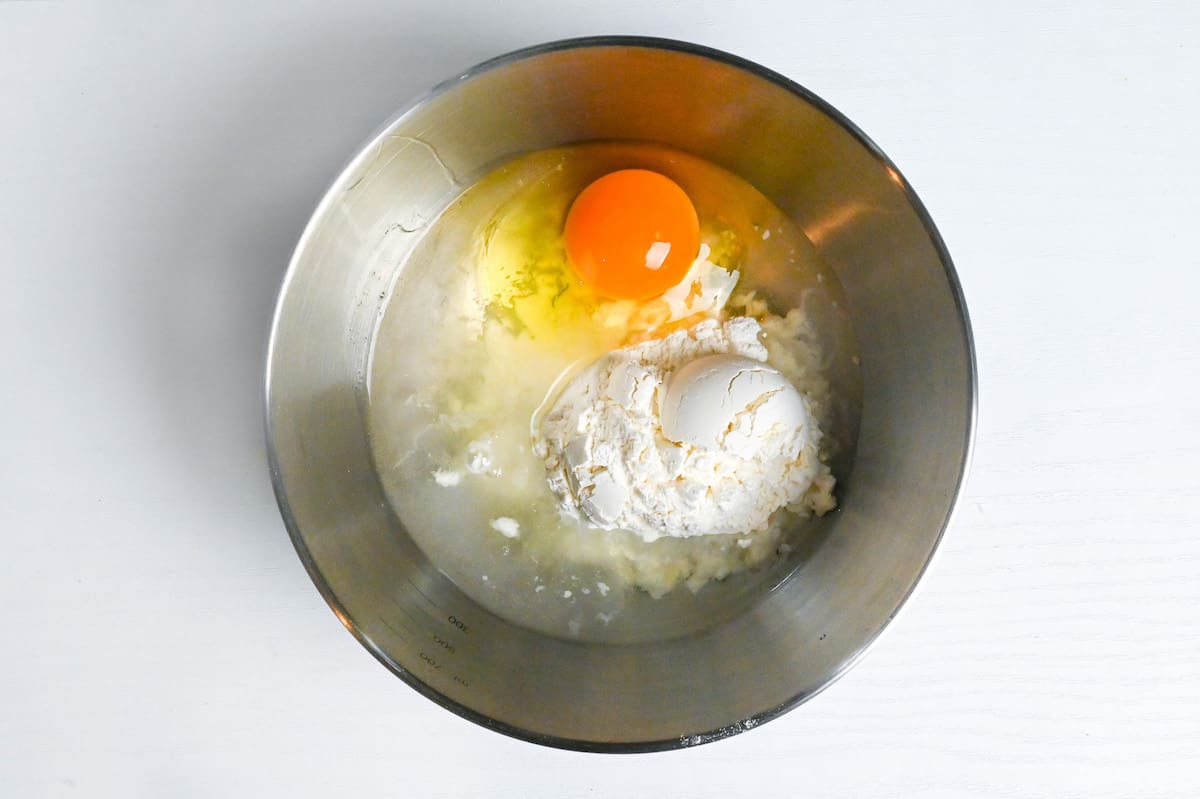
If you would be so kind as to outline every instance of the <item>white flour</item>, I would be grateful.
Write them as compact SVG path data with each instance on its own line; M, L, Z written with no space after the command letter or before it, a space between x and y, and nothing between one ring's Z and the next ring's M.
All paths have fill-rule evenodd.
M724 323L711 319L667 336L612 351L573 379L541 423L533 450L546 462L550 488L560 497L562 511L602 529L626 529L649 542L665 536L679 538L717 534L747 534L767 528L771 514L782 507L821 514L833 507L832 476L817 456L822 434L805 401L789 386L797 405L788 419L778 424L755 424L773 392L765 391L746 402L735 403L744 430L740 446L733 443L738 433L731 414L728 439L710 446L694 445L663 434L663 412L668 380L684 366L710 355L735 355L754 363L766 363L769 353L761 340L762 326L750 317L735 317ZM725 427L721 407L734 381L722 381L723 392L699 412L719 418L718 427ZM766 368L766 372L784 380L776 371Z

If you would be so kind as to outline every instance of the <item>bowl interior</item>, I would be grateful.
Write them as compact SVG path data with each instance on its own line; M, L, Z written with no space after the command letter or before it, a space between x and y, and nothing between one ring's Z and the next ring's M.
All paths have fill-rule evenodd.
M420 691L469 718L506 732L550 744L589 749L648 749L687 745L744 729L813 695L839 675L883 629L918 582L948 521L966 467L973 417L973 363L966 317L951 265L932 224L899 173L864 137L822 102L776 75L723 54L658 40L607 39L549 45L495 60L444 86L393 121L352 161L319 206L296 251L277 309L268 368L268 430L276 488L286 521L305 565L339 617L374 655ZM585 644L544 635L497 618L466 596L422 554L383 495L368 448L364 389L370 341L395 273L429 221L487 168L530 150L599 139L655 141L702 157L748 180L797 222L842 281L861 355L863 398L856 458L848 474L839 474L841 510L822 519L821 543L782 583L735 617L691 635L624 645Z

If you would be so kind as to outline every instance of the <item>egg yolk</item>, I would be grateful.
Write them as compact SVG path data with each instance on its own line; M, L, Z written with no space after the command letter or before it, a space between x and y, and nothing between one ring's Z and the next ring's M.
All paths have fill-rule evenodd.
M598 294L607 298L642 300L657 296L683 279L696 257L699 246L699 223L695 208L683 189L672 180L658 173L642 169L626 169L607 174L587 186L575 199L568 213L564 229L564 241L570 263L581 279Z

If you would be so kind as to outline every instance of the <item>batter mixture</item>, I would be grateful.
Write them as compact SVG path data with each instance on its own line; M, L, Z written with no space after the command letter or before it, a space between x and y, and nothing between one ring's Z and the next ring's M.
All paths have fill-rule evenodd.
M449 207L398 271L391 299L376 336L369 380L371 439L381 480L402 522L432 561L477 601L512 621L563 636L622 642L683 633L732 615L788 570L818 529L810 522L836 507L836 465L853 448L858 402L858 362L839 284L792 222L752 187L708 162L647 144L596 144L530 153L486 176Z

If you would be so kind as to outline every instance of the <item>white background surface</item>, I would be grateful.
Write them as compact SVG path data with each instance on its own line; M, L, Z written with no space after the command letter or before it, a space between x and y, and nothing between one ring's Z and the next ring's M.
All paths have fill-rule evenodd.
M1197 796L1200 788L1200 326L1193 311L1197 293L1196 217L1200 209L1200 13L1194 3L993 4L989 11L958 3L525 3L234 3L165 7L0 1L0 358L7 376L0 420L0 794L7 797L419 796L424 797L790 796L1053 797ZM976 458L960 513L922 590L868 658L829 691L779 720L727 741L676 753L615 757L552 751L490 733L439 709L383 670L342 628L309 582L276 515L261 444L260 372L270 306L292 245L322 190L364 137L411 96L481 59L542 40L594 33L643 33L688 39L734 52L785 73L840 107L888 152L924 199L956 259L973 318L982 384Z

